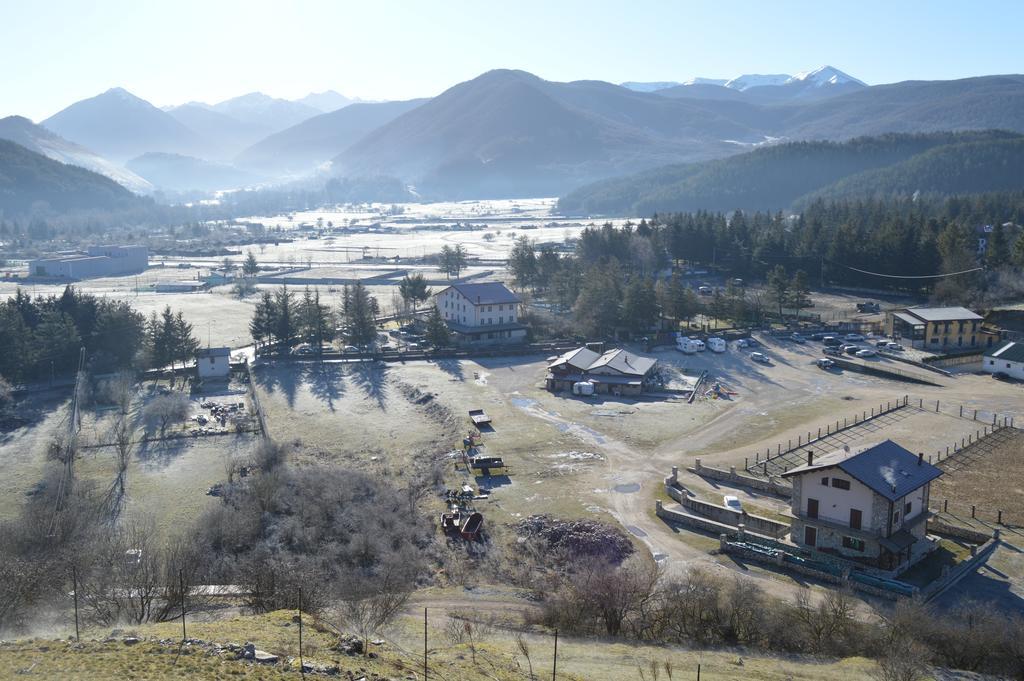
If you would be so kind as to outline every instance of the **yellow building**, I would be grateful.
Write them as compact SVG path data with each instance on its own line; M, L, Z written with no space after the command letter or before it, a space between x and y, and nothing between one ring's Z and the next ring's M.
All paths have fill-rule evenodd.
M981 325L983 317L963 307L916 307L886 313L886 333L895 339L901 340L915 348L939 352L962 350L982 347Z

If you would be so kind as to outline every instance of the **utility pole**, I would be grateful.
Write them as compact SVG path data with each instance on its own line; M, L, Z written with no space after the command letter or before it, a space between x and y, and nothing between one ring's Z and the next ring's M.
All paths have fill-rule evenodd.
M424 640L423 675L424 681L426 681L428 673L427 644L428 638L428 619L427 608L424 606Z
M186 614L185 601L185 595L183 573L183 569L179 569L179 582L181 594L181 617L183 636L182 641L183 645L187 639L185 618Z
M303 679L305 678L304 662L303 657L303 635L302 612L302 602L301 595L302 597L301 585L298 589L298 620L299 642L300 674Z
M557 663L558 639L558 631L559 630L555 629L554 634L554 647L553 664L552 681L555 681L556 677Z
M73 584L73 593L74 603L76 642L80 642L79 629L78 589L77 584L77 568L73 564L72 568Z

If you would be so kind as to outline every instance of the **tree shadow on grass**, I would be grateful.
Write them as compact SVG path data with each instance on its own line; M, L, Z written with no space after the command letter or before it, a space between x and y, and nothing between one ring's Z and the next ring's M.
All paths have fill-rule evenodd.
M443 359L437 361L436 364L441 370L450 376L455 380L462 381L465 379L462 364L458 359Z
M135 449L134 456L139 462L156 466L166 466L174 459L186 451L192 439L184 437L172 437L164 439L158 439L160 434L156 433L151 435L154 439L148 439L138 442Z
M351 367L350 376L355 385L361 389L367 398L376 402L379 409L387 411L387 393L386 389L388 366L377 366L369 362L363 362Z
M308 384L311 393L326 405L331 412L335 411L334 402L344 396L346 389L344 369L342 365L331 363L329 364L314 364L308 365L305 372L304 379Z
M253 372L258 387L271 394L280 391L285 397L286 403L290 409L294 409L295 397L302 372L299 368L286 364L277 364L279 365L262 366Z

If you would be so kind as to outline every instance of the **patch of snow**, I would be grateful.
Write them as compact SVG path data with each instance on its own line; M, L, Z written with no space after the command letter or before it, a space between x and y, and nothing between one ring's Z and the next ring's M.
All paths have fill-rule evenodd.
M793 79L789 74L745 74L725 82L724 87L742 91L755 87L782 85Z

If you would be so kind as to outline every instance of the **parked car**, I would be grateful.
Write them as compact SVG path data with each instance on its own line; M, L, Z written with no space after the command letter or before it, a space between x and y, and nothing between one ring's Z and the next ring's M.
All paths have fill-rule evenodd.
M844 340L852 342L861 342L865 340L865 338L862 334L854 333L850 333L845 335Z
M737 496L733 495L723 495L723 502L726 507L730 509L738 512L742 512L742 505L740 500Z
M299 345L292 349L290 354L298 356L301 356L314 354L314 350L312 346L306 343L304 343Z
M888 342L885 347L889 350L898 351L902 351L904 348L900 343L896 342Z
M348 345L343 347L342 352L345 354L355 354L360 353L360 350L357 346Z
M816 365L820 368L826 370L830 369L836 366L835 362L831 359L826 357L824 358L820 358L816 360Z
M883 338L879 340L875 341L875 346L879 348L887 348L889 344L888 340Z
M1010 376L1004 372L994 372L992 375L993 379L1001 381L1010 381Z
M770 360L767 356L760 352L750 352L750 357L753 361L765 364L770 364Z
M822 341L829 335L823 332L815 332L810 335L810 339L813 341Z
M836 347L826 347L822 350L825 355L836 356L841 356L843 353L841 349Z
M873 357L877 355L876 349L869 348L865 348L856 352L855 355L860 358L864 358Z
M865 313L876 313L880 312L880 307L878 303L872 302L865 302L861 303L857 303L856 306L858 312Z
M798 344L806 344L806 338L798 333L794 333L789 337L792 341Z
M823 344L828 347L837 347L843 344L837 336L826 335L822 339Z
M842 345L841 349L845 354L854 355L861 350L860 346L851 344Z
M713 295L713 289L708 286L701 286L697 288L699 294L705 296L709 296Z

